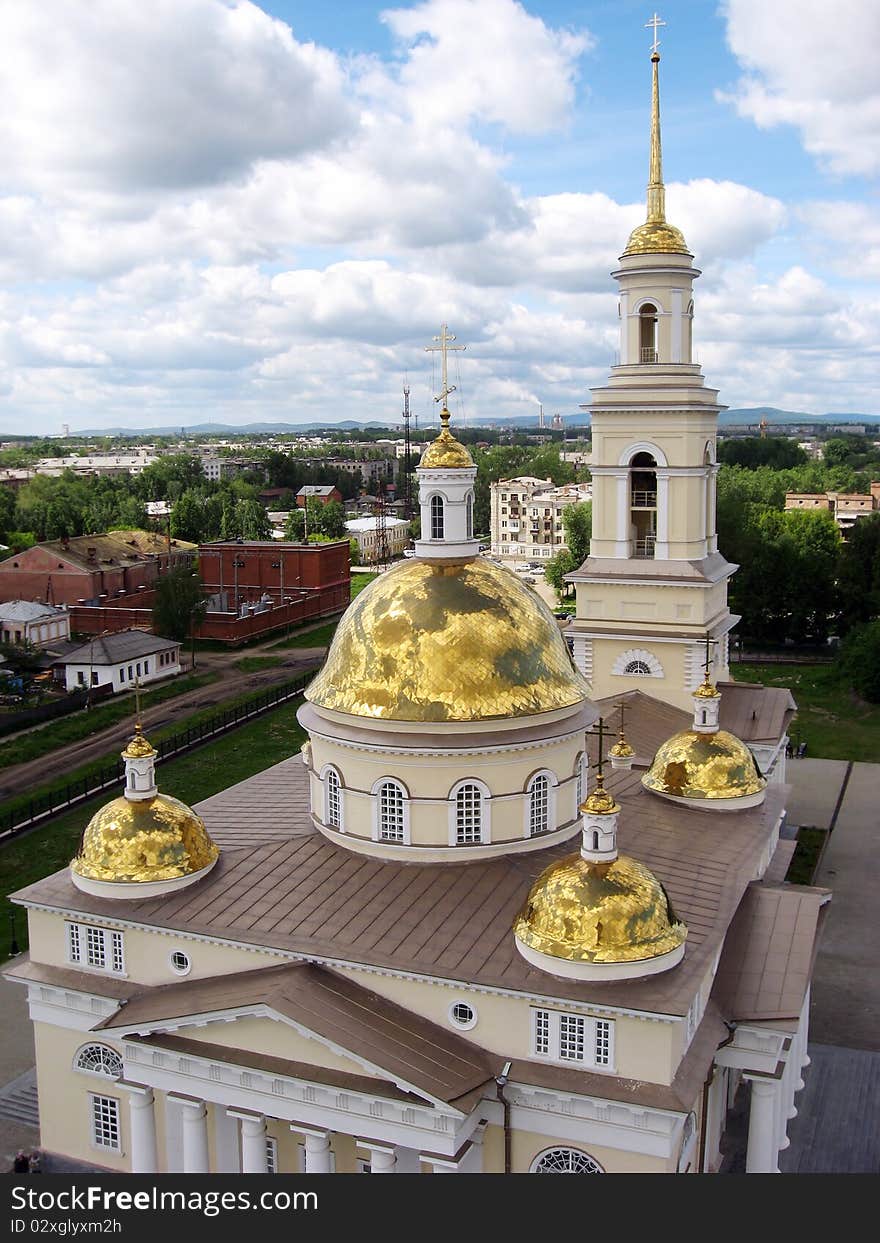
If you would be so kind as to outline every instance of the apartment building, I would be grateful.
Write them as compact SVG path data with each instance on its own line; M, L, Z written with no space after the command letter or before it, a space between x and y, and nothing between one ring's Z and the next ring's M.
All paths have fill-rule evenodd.
M785 511L800 510L812 511L827 510L832 513L843 539L847 538L854 525L859 519L880 511L880 481L871 481L870 492L865 494L846 494L831 491L817 494L785 493Z
M565 547L565 533L562 515L564 510L572 505L591 501L592 495L591 484L572 484L555 487L551 479L524 476L496 482L491 485L491 553L513 565L548 559Z

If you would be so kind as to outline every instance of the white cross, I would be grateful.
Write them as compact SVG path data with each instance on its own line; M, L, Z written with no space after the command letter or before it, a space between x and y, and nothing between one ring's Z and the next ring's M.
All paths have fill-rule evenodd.
M447 359L448 350L459 351L466 350L466 346L456 346L449 344L456 340L455 336L448 333L445 322L441 327L441 334L432 339L440 344L424 347L426 352L440 352L442 367L442 392L433 399L437 401L442 401L445 407L447 396L456 391L455 386L448 386Z
M657 38L658 27L666 25L665 21L661 20L656 13L655 13L650 21L645 24L645 28L653 28L654 40L652 47L652 53L656 54L659 47L659 42Z

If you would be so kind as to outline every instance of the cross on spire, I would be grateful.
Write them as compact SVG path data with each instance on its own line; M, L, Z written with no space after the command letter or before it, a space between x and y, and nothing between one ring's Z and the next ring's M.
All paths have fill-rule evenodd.
M658 51L660 44L657 36L658 28L667 25L655 12L651 20L645 24L645 28L653 28L652 56L660 55Z
M136 730L138 733L142 732L141 705L140 684L139 677L136 676L135 681L136 720Z
M595 728L587 731L588 734L598 737L598 760L589 767L597 769L597 781L599 786L602 786L604 779L604 770L605 758L603 750L603 745L608 735L605 729L603 717L599 717Z
M704 668L705 680L709 682L710 670L712 661L711 652L711 647L715 642L707 632L705 639L706 649Z
M426 352L439 352L441 356L441 366L442 388L441 392L433 398L435 402L442 402L443 408L446 408L446 398L456 390L456 385L448 385L448 361L447 356L449 351L464 351L467 347L463 345L451 345L457 338L452 334L448 334L447 325L443 322L440 335L433 338L434 344L425 348Z

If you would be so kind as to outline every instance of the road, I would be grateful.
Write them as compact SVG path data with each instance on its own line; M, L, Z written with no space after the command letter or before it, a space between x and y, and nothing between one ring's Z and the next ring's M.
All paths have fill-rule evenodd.
M326 647L281 649L270 653L281 658L281 664L255 673L243 673L235 668L236 663L244 658L268 654L272 644L280 642L276 633L264 644L252 646L244 650L199 652L196 658L196 672L211 670L222 674L219 680L142 711L142 720L145 733L166 726L207 707L290 680L299 672L323 659ZM134 704L132 700L132 717L117 723L32 761L0 769L0 798L8 798L31 790L45 783L48 778L55 777L102 758L115 750L122 750L133 729Z

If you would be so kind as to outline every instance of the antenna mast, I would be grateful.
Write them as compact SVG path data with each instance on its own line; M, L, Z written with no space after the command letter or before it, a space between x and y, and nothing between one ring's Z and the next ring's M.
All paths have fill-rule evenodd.
M405 449L404 458L404 517L408 522L412 516L412 502L411 493L412 483L411 472L410 393L410 386L406 381L403 386L404 404L403 412Z
M387 569L390 562L390 553L388 541L386 513L386 485L384 479L379 479L377 487L377 501L375 509L376 526L375 564L378 569Z

